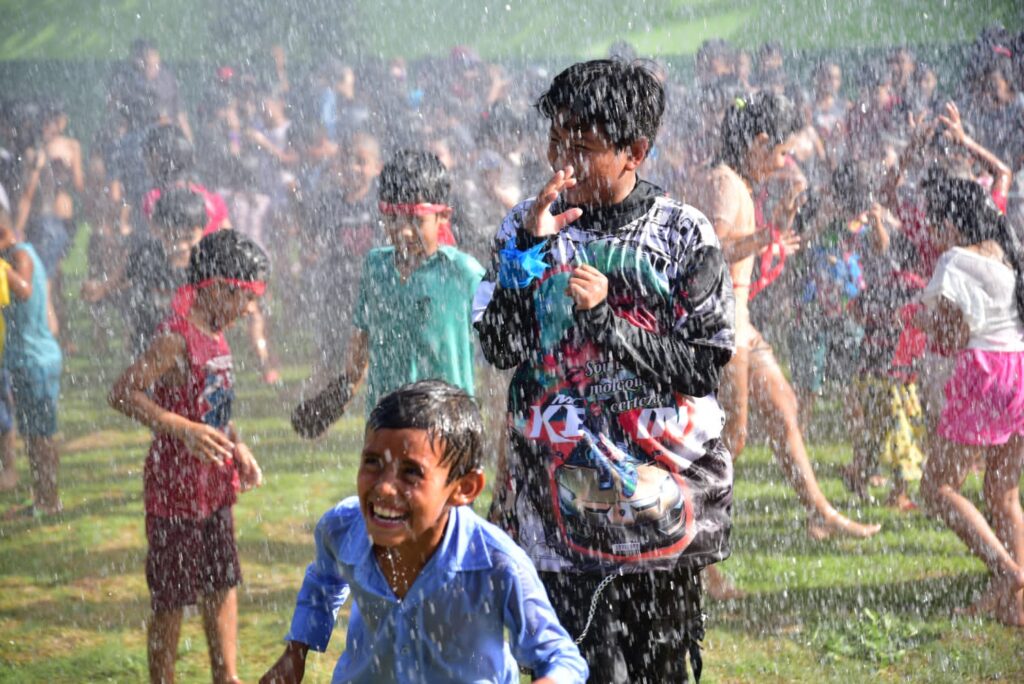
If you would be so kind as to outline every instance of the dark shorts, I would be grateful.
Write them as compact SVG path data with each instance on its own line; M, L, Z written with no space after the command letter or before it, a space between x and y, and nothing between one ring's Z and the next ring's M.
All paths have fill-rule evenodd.
M23 437L52 437L57 431L57 408L60 389L61 364L50 367L41 367L33 366L9 369L12 394L19 433Z
M28 242L32 244L42 262L48 278L55 276L60 263L67 254L71 246L71 236L74 231L74 224L70 221L50 215L36 217L30 225L26 235Z
M197 603L198 597L236 586L241 582L240 564L234 536L233 515L230 507L225 507L203 520L146 516L146 530L149 547L146 564L146 576L151 598L153 612L168 612Z
M700 667L699 654L695 660L689 646L703 639L704 631L700 605L699 572L682 569L667 571L623 575L611 581L600 594L590 628L579 647L590 668L590 683L607 684L627 681L636 684L657 684L688 681L686 658L689 652L696 674ZM561 623L573 639L579 637L586 625L594 593L604 576L597 574L579 574L540 572L552 605Z

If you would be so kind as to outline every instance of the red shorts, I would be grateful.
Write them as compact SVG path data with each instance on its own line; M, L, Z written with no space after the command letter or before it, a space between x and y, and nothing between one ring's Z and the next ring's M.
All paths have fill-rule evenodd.
M153 612L168 612L197 603L198 596L237 586L241 580L240 566L234 535L232 511L230 507L223 507L206 519L166 518L146 515L146 533L149 546L146 564L146 576L151 598Z

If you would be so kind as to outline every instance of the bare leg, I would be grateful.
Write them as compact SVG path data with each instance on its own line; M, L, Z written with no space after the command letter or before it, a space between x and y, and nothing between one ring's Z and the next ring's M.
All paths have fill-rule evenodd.
M934 439L932 450L925 464L921 487L922 496L930 512L947 524L988 567L994 577L989 589L973 607L975 611L991 613L1002 622L1024 626L1024 609L1021 605L1021 590L1024 586L1024 570L996 532L989 525L983 514L960 491L970 467L970 459L961 454L958 445ZM1020 511L1018 481L1021 473L1021 458L1019 441L1015 451L1004 447L991 450L989 468L997 472L985 475L985 496L996 523L1012 546L1020 545ZM1014 504L1009 497L1019 497ZM1010 482L1014 474L1018 479Z
M44 514L51 514L60 512L62 508L58 490L58 480L59 456L56 445L52 438L44 437L30 437L26 438L33 479L33 496L35 509Z
M279 372L271 357L266 336L267 331L266 318L262 309L258 308L249 317L249 329L250 339L256 352L262 371L264 381L269 384L276 384L280 378Z
M726 414L726 418L722 438L734 461L740 456L744 449L748 433L749 407L749 363L750 351L746 347L738 346L734 355L724 370L720 384L719 395L720 402Z
M147 633L147 645L150 679L151 684L174 684L176 654L182 618L182 609L172 611L151 613Z
M15 466L15 431L12 429L0 435L0 491L8 491L12 490L17 486L18 480L18 475Z
M718 569L717 565L709 565L704 570L704 586L707 593L713 600L722 601L741 599L746 597L746 593L738 588L727 576Z
M766 425L774 454L787 478L810 515L809 532L813 538L822 539L836 533L863 538L871 537L880 530L880 525L865 525L853 522L836 511L827 500L819 487L808 457L802 435L799 428L796 396L775 361L764 360L751 369L752 394L755 405L766 417Z
M232 588L200 596L199 605L208 646L213 680L214 684L228 684L237 681L236 659L237 653L237 589Z

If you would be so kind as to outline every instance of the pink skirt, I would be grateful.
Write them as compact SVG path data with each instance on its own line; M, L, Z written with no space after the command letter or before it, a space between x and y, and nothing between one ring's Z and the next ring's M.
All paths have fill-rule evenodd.
M1024 352L999 352L971 349L960 352L953 373L945 387L946 403L942 411L938 432L948 440L963 444L992 446L1005 444L1014 435L1024 435Z

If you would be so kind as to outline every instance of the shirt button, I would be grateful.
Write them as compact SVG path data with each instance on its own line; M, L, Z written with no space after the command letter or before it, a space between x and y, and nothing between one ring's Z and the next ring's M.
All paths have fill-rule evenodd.
M405 646L401 648L401 654L404 656L408 656L410 652L410 648L407 646Z

